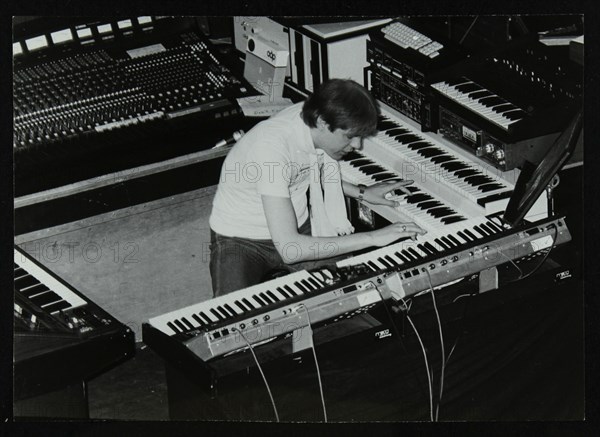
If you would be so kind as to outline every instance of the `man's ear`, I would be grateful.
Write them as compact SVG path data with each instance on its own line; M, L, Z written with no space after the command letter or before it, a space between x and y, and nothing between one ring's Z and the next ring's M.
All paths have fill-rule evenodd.
M328 123L320 116L318 116L316 124L317 124L317 128L322 131L326 130L329 131L330 131Z

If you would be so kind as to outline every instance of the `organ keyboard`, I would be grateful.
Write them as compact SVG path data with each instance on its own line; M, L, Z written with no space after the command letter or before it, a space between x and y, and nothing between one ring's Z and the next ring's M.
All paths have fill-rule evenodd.
M399 221L409 221L418 222L425 230L432 230L439 226L459 221L465 220L465 217L459 214L441 199L429 193L425 193L416 185L405 187L412 195L405 194L398 189L394 196L388 197L403 203L397 208ZM383 181L390 181L402 179L399 174L370 159L365 155L358 152L353 152L349 161L344 161L341 166L344 177L355 184L363 184L367 186ZM383 175L385 179L380 179Z
M515 187L515 182L519 174L518 170L503 172L481 161L454 145L436 135L420 131L416 123L386 105L382 105L377 136L364 139L363 150L349 153L340 163L342 177L351 183L369 185L388 180L409 179L415 182L408 187L414 196L408 196L398 191L391 198L402 203L396 208L378 205L368 206L390 221L413 221L429 231L457 221L495 213L504 210ZM530 221L548 216L545 196L541 196L527 216Z
M368 310L386 298L402 298L449 282L489 268L539 252L569 241L571 237L563 218L551 219L509 230L500 218L493 216L455 223L437 232L430 232L414 241L404 241L338 262L336 266L308 271L300 271L152 318L143 327L144 341L151 346L165 340L181 343L195 356L205 361L247 348L238 332L242 331L250 343L258 344L273 340L310 324L321 324L349 317Z

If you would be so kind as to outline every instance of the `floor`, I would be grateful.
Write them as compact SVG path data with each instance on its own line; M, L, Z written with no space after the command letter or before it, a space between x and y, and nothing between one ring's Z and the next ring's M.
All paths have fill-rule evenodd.
M141 342L141 325L150 318L212 297L212 289L208 267L210 236L208 221L215 190L214 186L200 189L54 227L18 236L15 243L116 318L134 331L137 340Z
M90 418L95 419L128 420L169 420L167 392L164 363L160 357L142 343L138 343L135 357L90 381L88 385L89 406Z

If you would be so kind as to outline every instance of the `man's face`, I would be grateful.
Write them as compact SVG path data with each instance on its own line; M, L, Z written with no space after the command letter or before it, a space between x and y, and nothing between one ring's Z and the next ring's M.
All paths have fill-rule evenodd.
M358 150L362 148L362 138L357 136L351 136L348 130L337 129L332 132L327 128L321 130L316 146L324 151L333 159L340 160L348 153L354 150Z

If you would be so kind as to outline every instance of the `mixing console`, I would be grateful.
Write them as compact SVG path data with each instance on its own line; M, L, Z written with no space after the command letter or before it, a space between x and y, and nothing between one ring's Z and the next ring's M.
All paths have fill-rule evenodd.
M138 57L138 51L123 52L112 56L103 49L60 58L33 66L15 70L14 78L14 144L16 148L45 143L88 132L99 132L166 117L168 118L227 107L228 113L223 115L235 114L237 110L228 99L246 95L250 88L245 86L222 65L211 52L207 44L194 34L186 34L187 42L171 48L166 48L161 44L154 49L158 52Z
M53 33L22 40L14 45L14 59L13 92L14 120L13 142L17 177L17 191L31 192L74 181L63 179L51 182L52 169L65 168L64 155L94 160L94 150L101 150L105 153L115 148L121 157L135 149L134 141L142 142L144 152L155 147L164 148L167 140L174 156L180 138L196 138L209 126L215 128L214 121L236 117L240 114L235 98L256 94L244 79L238 79L224 63L215 47L191 25L182 27L183 18L156 18L155 28L145 28L126 37L116 31L112 39L100 34L116 27L104 24L88 25L94 29L90 34L102 36L85 42L77 38L61 44L50 44ZM46 181L33 183L40 166L35 160L41 160L46 168ZM70 35L80 35L80 26L71 26L61 31ZM95 172L91 169L84 177L100 175L107 169L97 168ZM71 160L78 168L83 163Z

